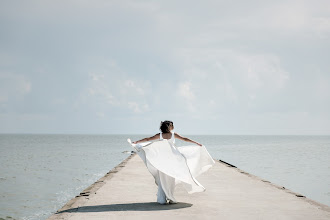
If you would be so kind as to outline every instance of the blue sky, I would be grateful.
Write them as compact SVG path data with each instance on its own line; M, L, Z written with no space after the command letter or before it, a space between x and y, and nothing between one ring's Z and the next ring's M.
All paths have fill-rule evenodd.
M113 134L152 134L157 132L161 120L173 120L177 133L188 134L266 134L330 135L330 1L324 1L172 1L83 1L0 1L0 133L70 133Z

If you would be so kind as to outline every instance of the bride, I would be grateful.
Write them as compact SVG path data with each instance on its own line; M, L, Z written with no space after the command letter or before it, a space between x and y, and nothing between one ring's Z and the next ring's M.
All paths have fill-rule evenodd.
M174 129L173 121L163 121L160 125L161 133L133 142L129 138L128 141L137 152L145 164L149 171L153 176L158 187L157 198L157 202L161 204L166 204L168 199L170 204L177 203L176 199L174 197L174 189L177 184L181 183L188 192L188 193L201 192L205 191L205 189L196 179L196 177L209 169L215 162L202 144L185 137L183 137L173 131ZM192 143L197 145L184 146L180 147L175 146L175 138Z

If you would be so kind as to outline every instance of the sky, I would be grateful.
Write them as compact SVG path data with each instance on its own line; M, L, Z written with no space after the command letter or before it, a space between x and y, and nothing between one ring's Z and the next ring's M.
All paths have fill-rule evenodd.
M48 133L71 134L154 134L158 132L160 121L173 120L176 133L184 134L247 135L330 135L330 0L306 1L256 1L252 0L216 1L137 1L85 0L51 1L21 1L1 0L0 8L0 133Z

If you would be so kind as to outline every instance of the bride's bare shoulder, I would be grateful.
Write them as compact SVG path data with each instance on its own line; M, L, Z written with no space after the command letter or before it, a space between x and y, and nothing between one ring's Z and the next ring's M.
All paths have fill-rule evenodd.
M174 133L174 134L176 138L181 138L182 136L177 133Z

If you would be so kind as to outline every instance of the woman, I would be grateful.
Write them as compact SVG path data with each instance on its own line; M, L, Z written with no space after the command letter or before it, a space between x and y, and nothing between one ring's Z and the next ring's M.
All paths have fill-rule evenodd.
M168 199L170 204L177 203L174 194L175 185L179 183L183 184L188 193L201 192L205 191L205 188L194 178L196 177L210 168L215 163L203 145L197 142L173 132L174 126L172 121L163 121L160 126L161 133L155 134L154 136L141 139L132 143L128 138L128 142L134 147L152 175L154 176L156 184L158 185L157 202L161 204L166 204ZM175 138L188 142L196 144L195 145L179 147L175 146Z
M203 145L199 143L192 140L188 138L184 137L181 136L176 133L172 132L174 130L174 126L172 121L163 121L165 122L161 122L160 129L162 133L155 134L154 136L145 138L138 141L133 142L133 144L141 143L143 142L161 139L167 139L172 140L172 135L173 137L173 138L177 138L184 141L194 143L200 146L202 146Z

